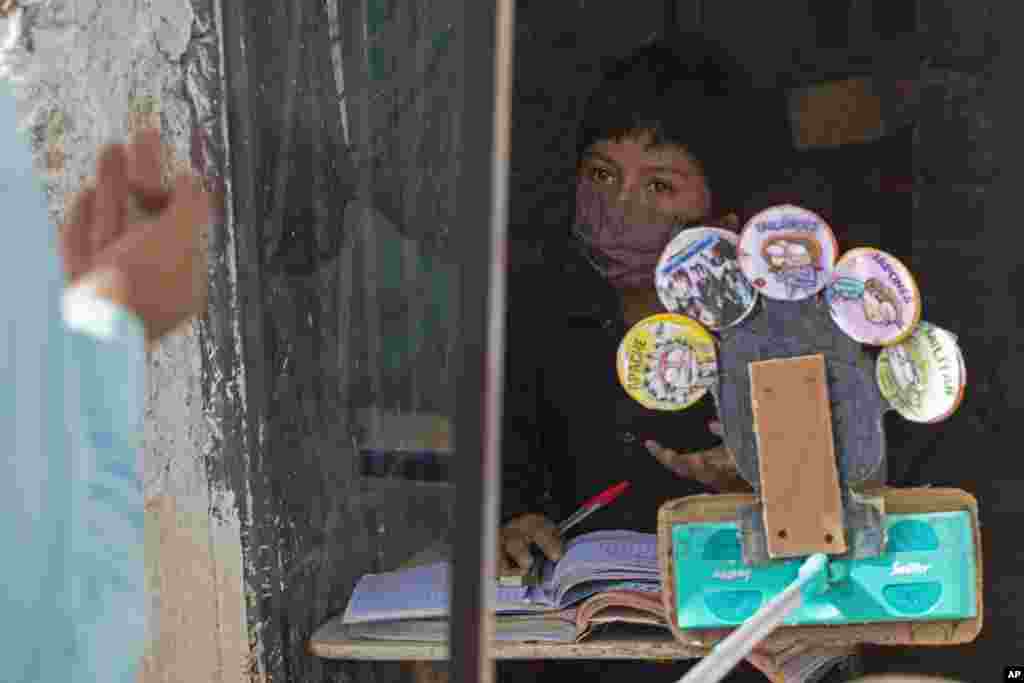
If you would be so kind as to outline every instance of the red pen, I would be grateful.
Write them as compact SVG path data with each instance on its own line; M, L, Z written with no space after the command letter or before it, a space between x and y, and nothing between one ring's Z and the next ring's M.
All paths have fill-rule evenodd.
M595 512L607 506L619 497L630 487L630 481L624 481L609 488L585 502L580 508L561 523L558 528L560 535L564 535L567 530L581 522Z

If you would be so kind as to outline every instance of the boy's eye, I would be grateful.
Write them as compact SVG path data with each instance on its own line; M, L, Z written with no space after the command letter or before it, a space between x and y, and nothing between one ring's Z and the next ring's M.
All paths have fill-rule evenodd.
M590 174L591 179L599 183L607 183L613 180L613 176L606 169L599 167L592 167Z
M657 193L662 193L671 192L673 189L671 185L660 180L656 180L651 182L649 186L650 191Z

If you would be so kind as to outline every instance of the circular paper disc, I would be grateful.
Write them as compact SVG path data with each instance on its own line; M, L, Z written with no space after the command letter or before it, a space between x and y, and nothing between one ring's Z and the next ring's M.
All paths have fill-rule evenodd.
M742 271L757 290L766 297L779 300L794 301L812 297L829 285L838 250L838 246L832 230L820 216L808 210L793 205L780 205L762 211L749 220L741 233L739 258Z
M655 274L655 283L659 298L668 311L682 314L700 322L709 329L718 330L737 324L749 315L757 302L757 293L741 271L737 256L739 236L727 230L711 227L699 227L683 231L672 240L661 256Z
M640 321L628 331L620 345L617 355L617 372L620 383L629 395L643 406L653 410L674 411L685 409L697 402L717 379L717 366L714 340L710 333L694 320L684 316L673 314L659 314Z
M945 420L954 413L963 399L966 380L965 365L954 335L927 322L921 322L904 342L884 348L879 355L876 366L876 377L882 394L899 414L908 420L921 423L931 423Z
M957 354L959 362L961 382L960 383L960 388L957 399L953 406L949 411L930 423L937 423L945 420L952 416L962 403L965 394L967 379L966 366L962 350L958 344L957 349ZM956 342L956 336L950 333L950 334Z
M876 249L863 248L850 251L841 258L835 268L828 292L831 315L836 324L849 336L860 343L876 346L888 346L905 340L915 328L920 320L922 307L920 292L909 270L895 257Z

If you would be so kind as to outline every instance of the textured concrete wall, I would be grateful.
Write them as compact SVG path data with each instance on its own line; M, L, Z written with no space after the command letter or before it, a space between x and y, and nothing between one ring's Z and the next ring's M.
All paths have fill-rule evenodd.
M155 0L144 2L103 2L99 0L21 0L4 5L9 14L0 20L0 33L8 36L2 57L18 82L20 126L31 129L38 167L47 179L49 206L54 225L61 223L74 194L94 172L98 149L105 140L120 138L140 126L160 128L165 146L165 177L190 166L209 177L203 161L204 130L221 126L215 98L218 41L211 15L197 12L189 0ZM205 460L217 456L218 422L211 418L201 388L202 375L200 325L196 324L169 338L150 354L144 445L138 457L147 501L146 534L147 588L151 597L151 640L143 668L145 681L240 681L248 668L238 519L232 496L210 487Z

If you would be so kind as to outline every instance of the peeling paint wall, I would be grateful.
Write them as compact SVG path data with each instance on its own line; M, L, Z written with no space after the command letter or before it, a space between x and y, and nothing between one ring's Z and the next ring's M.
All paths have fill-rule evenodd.
M100 0L7 0L0 4L0 36L6 36L1 58L18 85L19 125L31 130L38 169L46 176L49 207L54 226L62 222L72 198L94 172L98 150L107 139L122 139L140 126L160 128L165 148L164 179L188 167L206 177L213 190L221 189L214 145L223 144L219 91L219 46L212 3L171 0L104 1ZM144 442L138 458L147 500L146 533L147 587L151 597L150 641L141 679L147 682L196 681L226 683L246 680L249 650L243 598L239 517L233 494L211 487L207 469L223 440L215 409L202 387L205 322L200 321L171 337L150 354ZM217 241L221 225L211 227L211 240ZM211 270L225 267L223 261L212 261Z

